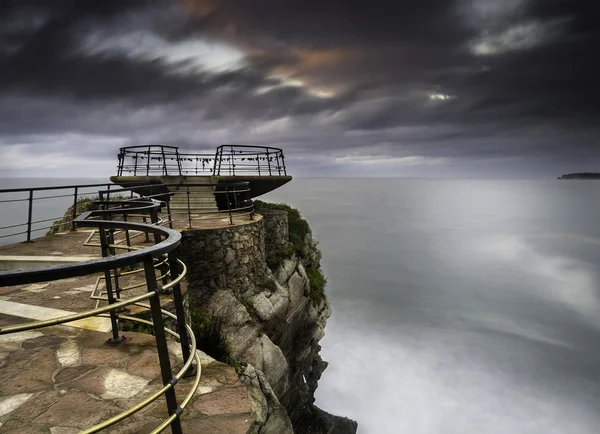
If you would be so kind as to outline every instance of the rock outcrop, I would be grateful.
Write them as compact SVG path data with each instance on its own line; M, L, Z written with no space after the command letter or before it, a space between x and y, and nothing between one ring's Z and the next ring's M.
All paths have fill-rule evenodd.
M181 256L188 267L188 292L191 309L200 311L218 323L220 337L225 341L233 359L246 366L241 373L241 381L248 389L256 422L252 432L261 434L280 433L356 433L357 422L325 413L314 405L314 394L321 376L328 364L321 359L319 341L323 337L327 320L331 314L331 308L323 289L325 280L320 271L321 254L307 224L303 220L302 231L290 230L287 212L275 209L262 209L253 222L220 229L183 232Z
M583 173L573 173L565 174L557 178L557 179L562 180L576 179L583 180L600 180L600 173L593 173L585 172Z

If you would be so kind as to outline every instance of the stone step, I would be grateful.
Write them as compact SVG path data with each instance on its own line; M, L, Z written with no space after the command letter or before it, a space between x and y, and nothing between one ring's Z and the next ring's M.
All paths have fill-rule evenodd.
M191 206L190 209L192 211L208 212L217 211L219 210L216 206L210 207L195 206ZM187 212L188 208L187 206L172 206L171 208L171 212L176 211L183 211Z
M173 206L177 206L181 207L190 205L191 206L207 206L211 207L213 206L217 206L216 202L214 200L212 201L198 201L190 200L189 202L187 201L183 201L171 202L170 206L173 207Z
M176 207L189 207L187 206L196 207L217 207L217 205L214 201L212 202L198 202L190 201L189 203L187 202L183 202L171 203L170 206L171 208Z

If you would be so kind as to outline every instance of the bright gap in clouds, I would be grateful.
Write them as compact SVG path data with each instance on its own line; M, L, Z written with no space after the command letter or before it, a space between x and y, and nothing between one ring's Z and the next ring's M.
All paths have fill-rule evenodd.
M530 49L548 42L559 34L561 28L564 20L545 23L537 21L517 24L507 28L500 32L494 33L485 31L479 39L472 43L471 49L474 54L480 56L499 54L511 51Z
M292 78L278 74L268 77L279 82L273 85L258 87L254 92L255 94L260 95L265 94L274 90L290 87L295 88L301 88L311 95L320 98L331 98L335 96L335 92L325 89L313 88L304 81L294 78Z
M86 52L97 54L108 54L115 53L146 60L161 60L168 64L180 66L185 63L187 67L200 71L207 70L217 72L232 69L238 69L245 66L245 53L230 45L222 42L211 42L198 38L179 41L171 43L154 35L141 31L122 34L108 35L103 32L88 35L82 44L82 49Z

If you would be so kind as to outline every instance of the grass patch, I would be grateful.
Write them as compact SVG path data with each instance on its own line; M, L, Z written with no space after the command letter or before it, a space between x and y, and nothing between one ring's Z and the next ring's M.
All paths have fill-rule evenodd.
M56 220L46 234L46 236L53 235L59 232L63 232L72 228L73 205L71 205L64 214L63 218L59 220ZM84 212L98 209L98 205L95 205L94 200L89 198L82 198L77 201L76 205L77 215L79 215Z
M243 369L242 365L236 360L232 353L231 345L227 339L221 337L222 321L217 318L212 317L197 309L192 308L190 312L191 316L191 326L197 342L197 347L212 357L235 368L239 374Z
M121 331L126 332L132 332L143 333L153 335L154 333L154 329L152 326L127 320L119 320L119 324Z
M323 300L325 296L325 291L327 280L322 271L320 267L313 267L315 266L306 268L306 272L310 282L310 292L309 296L314 306L319 305Z

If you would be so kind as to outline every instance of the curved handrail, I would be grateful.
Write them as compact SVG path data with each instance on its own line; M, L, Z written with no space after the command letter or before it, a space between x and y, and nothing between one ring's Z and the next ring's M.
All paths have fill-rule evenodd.
M180 244L181 233L153 224L139 223L122 221L104 220L120 213L124 215L128 213L155 213L162 203L152 199L115 202L101 202L105 205L117 204L117 208L89 211L81 214L75 221L78 226L95 227L105 236L105 229L134 230L155 233L157 244L141 250L132 250L127 253L72 264L4 272L0 272L0 285L11 285L61 279L89 274L100 271L110 274L110 270L115 270L125 266L143 262L146 270L146 284L149 292L123 301L115 301L109 297L109 304L103 307L50 320L27 323L0 328L0 335L56 325L94 316L105 316L109 311L112 321L116 316L117 309L130 305L138 305L152 311L152 322L133 317L122 316L123 319L151 324L155 329L164 387L150 397L118 415L83 432L90 433L96 432L114 425L140 410L163 395L167 396L170 417L153 432L160 432L171 425L174 433L181 433L181 427L178 418L193 396L199 384L201 367L196 350L196 341L191 328L181 316L183 312L179 284L188 271L185 264L178 259L171 266L177 263L182 267L173 276L170 269L168 273L172 280L169 287L175 289L174 294L175 305L178 315L173 314L160 308L159 294L154 271L156 258L160 264L165 254L172 252ZM165 332L181 340L185 363L179 372L171 378L170 367L164 370L163 358L169 359L166 347ZM193 387L179 407L173 408L174 394L171 390L191 367L195 359L198 367ZM176 320L183 336L163 326L162 316L168 316ZM144 300L151 300L150 305L140 304ZM113 321L113 332L117 323Z
M85 227L96 227L101 225L108 229L112 228L116 229L145 231L164 236L165 240L141 250L131 251L117 256L100 258L73 264L64 264L47 267L42 267L18 270L0 271L0 286L8 286L29 283L33 283L79 276L103 271L108 268L114 269L140 263L143 257L149 255L157 257L173 250L180 245L181 236L179 232L164 227L141 223L100 220L86 220L91 215L100 215L101 210L84 212L75 220L78 226Z

